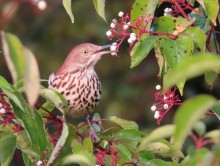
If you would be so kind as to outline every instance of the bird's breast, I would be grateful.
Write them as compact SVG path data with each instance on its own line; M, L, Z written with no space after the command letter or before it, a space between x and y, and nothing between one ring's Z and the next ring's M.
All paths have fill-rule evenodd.
M95 71L88 71L83 71L67 72L57 75L54 74L50 76L48 83L49 83L49 88L54 89L63 95L67 101L69 106L69 114L75 117L85 115L93 111L94 109L98 104L101 97L101 84Z

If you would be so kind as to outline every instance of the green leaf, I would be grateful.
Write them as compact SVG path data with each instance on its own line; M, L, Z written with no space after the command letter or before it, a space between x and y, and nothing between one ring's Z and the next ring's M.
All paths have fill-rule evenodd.
M196 18L196 20L194 24L195 26L193 27L196 27L201 28L205 33L205 28L206 30L205 26L207 21L207 18L203 16L198 15L193 13L191 13L187 15L191 18L189 19ZM190 26L189 28L191 28Z
M101 119L100 114L96 113L93 115L92 121L93 120L98 121L99 124L93 123L92 126L96 132L100 132L101 130L100 125L101 127Z
M67 124L64 118L65 117L62 117L63 125L62 132L60 137L55 146L49 159L46 165L46 166L50 166L55 160L63 147L69 134L69 132Z
M170 147L165 144L161 142L152 142L150 143L149 143L145 146L143 150L150 151L157 154L166 153L170 151Z
M105 14L105 0L93 0L94 5L97 12L100 16L101 17L106 21Z
M93 145L92 141L88 138L85 138L83 141L83 148L85 149L90 153L94 152L93 151Z
M67 156L68 155L72 154L74 152L75 154L75 148L74 146L74 150L72 146L73 143L73 139L74 141L77 137L76 132L77 132L77 128L74 126L70 124L68 124L69 132L69 133L64 145L63 146L61 150L53 163L53 165L61 165L63 158ZM81 145L82 147L82 144Z
M176 164L173 162L169 162L159 159L154 159L146 163L146 165L153 166L178 166L177 162Z
M133 129L138 130L138 126L136 122L132 121L130 121L123 119L113 116L109 118L109 120L117 124L123 128L124 129Z
M34 151L41 156L44 151L46 150L48 143L46 136L46 133L44 127L43 121L41 117L35 109L29 108L29 113L22 113L21 111L14 102L11 101L12 107L13 107L13 111L16 117L21 120L24 126L24 127L27 131L32 146Z
M121 144L119 144L116 148L117 153L118 151L119 162L118 160L117 164L121 164L131 161L132 156L130 152L126 147Z
M217 79L218 75L218 73L212 71L210 72L206 72L205 75L205 80L208 85L212 88L212 86L213 82Z
M215 114L220 121L220 101L216 102L216 103L211 109Z
M206 37L204 33L200 28L195 26L196 27L189 27L184 31L183 35L186 36L191 39L194 43L194 53L204 53L205 51L206 41Z
M40 85L40 79L38 65L34 56L32 52L28 49L24 47L18 38L14 35L9 33L5 33L2 31L1 33L2 37L3 49L5 58L14 83L17 83L20 79L24 79L24 86L25 86L24 90L27 96L28 101L31 106L35 106L34 105L39 95Z
M148 161L155 159L155 157L154 153L147 151L142 151L140 152L139 153L138 158L140 162L144 164L145 163Z
M40 92L41 96L45 98L47 100L48 100L54 104L56 108L58 108L62 114L65 114L67 111L67 102L61 94L56 91L52 89L41 89Z
M142 41L138 46L138 47L133 48L136 50L133 50L132 48L131 55L131 68L135 67L136 66L145 58L146 58L149 53L154 46L155 43L158 39L159 41L160 36L154 36L152 35Z
M176 27L176 20L177 22L176 18L172 17L163 16L158 18L154 21L154 22L151 29L152 31L163 32L171 34L173 34L174 31Z
M145 1L141 0L135 0L135 1L132 7L131 14L131 21L133 22L139 18L139 17L147 12L147 7L145 7L149 4L147 3L151 0L143 0Z
M74 164L72 163L83 165L94 166L96 162L95 163L95 159L94 157L91 153L84 151L86 152L81 152L74 154L68 155L68 156L64 158L63 163L65 165L70 164Z
M203 148L199 150L198 150L194 156L184 163L184 165L188 166L192 166L204 164L201 162L202 160L206 155L207 154L209 153L208 149Z
M22 154L25 158L25 154L26 155L30 157L40 158L40 155L36 153L33 149L33 146L32 146L30 138L27 132L27 130L23 130L22 133L17 136L16 141L17 139L17 145L18 143L17 148L20 149L22 152Z
M165 61L163 53L161 47L160 49L160 44L155 43L154 48L156 58L159 68L159 70L158 77L162 77L160 76L167 72L167 66L165 65Z
M162 47L165 58L170 68L172 69L176 66L182 61L188 57L189 57L192 55L193 47L193 41L189 38L185 36L179 36L177 40L169 39L171 38L166 38L160 41Z
M70 18L72 23L74 23L74 17L72 12L72 8L70 7L72 7L71 2L72 4L72 0L63 0L63 5L66 11Z
M180 149L186 137L190 132L192 128L196 121L214 105L216 101L212 96L206 95L200 95L189 99L182 104L179 108L174 118L174 123L176 126L175 132L174 135L174 146L177 148L175 149ZM186 121L187 118L187 123Z
M143 138L144 136L145 138L146 134L136 130L132 129L122 129L124 130L120 130L117 132L113 133L114 137L110 140L113 140L117 142L119 142L128 148L131 152L135 152L137 148L137 146Z
M3 51L6 62L12 77L14 83L16 83L19 79L23 77L24 68L25 56L24 48L22 44L18 38L14 35L10 33L4 33L2 30L1 33L1 40L2 38Z
M25 49L25 55L26 55L24 71L24 90L27 96L28 101L31 106L33 107L35 104L37 100L40 93L40 77L38 65L34 55L33 54L29 49Z
M161 127L160 127L154 130L148 135L144 138L142 140L139 147L139 150L144 150L146 145L153 141L163 138L170 137L172 136L175 130L175 126L173 125L166 125Z
M165 75L164 80L164 86L163 86L165 91L175 85L182 81L195 77L210 71L219 72L220 70L220 57L217 56L213 54L199 54L196 56L191 57L193 58L188 58L183 61L176 66L175 67L171 72L171 70Z
M16 147L16 136L12 134L8 134L10 135L5 136L0 139L0 158L1 166L6 166L10 165L10 163L13 157Z
M204 1L205 9L206 13L208 17L213 23L216 27L216 20L219 10L219 6L218 2L219 4L218 0L202 0Z

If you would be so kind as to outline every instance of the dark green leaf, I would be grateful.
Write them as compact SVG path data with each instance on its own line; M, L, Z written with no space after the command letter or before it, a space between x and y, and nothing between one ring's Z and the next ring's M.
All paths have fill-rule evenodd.
M145 58L146 58L149 53L154 46L155 42L161 37L157 36L154 36L152 35L142 41L138 46L139 47L134 47L135 50L132 49L131 54L131 68L135 67L136 66Z
M12 134L8 134L10 135L5 136L0 139L0 158L1 166L6 166L10 165L10 163L13 157L16 147L16 136Z
M174 142L176 149L180 149L186 137L190 132L193 126L197 120L213 106L216 101L212 96L206 95L200 95L189 99L182 104L179 108L174 118L174 122L176 126L176 129L174 134L175 138L174 137L175 143ZM186 121L187 118L187 123Z
M117 164L121 164L131 161L132 156L130 152L126 147L121 144L119 144L116 148L117 153L118 151L119 162L118 160Z
M205 30L205 26L207 19L206 17L202 17L202 16L196 14L190 13L189 16L191 19L194 18L196 18L196 20L194 24L195 24L195 27L199 27L200 28L204 31Z
M28 134L30 138L30 141L32 145L33 150L38 154L41 155L45 150L47 148L48 142L46 138L46 135L43 122L41 117L35 109L33 109L29 108L29 113L22 113L20 109L13 103L15 102L11 102L15 116L21 120L24 125L25 129L26 129Z

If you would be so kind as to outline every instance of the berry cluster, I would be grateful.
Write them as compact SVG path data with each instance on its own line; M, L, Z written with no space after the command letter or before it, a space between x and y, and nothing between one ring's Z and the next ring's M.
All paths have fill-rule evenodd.
M177 88L175 88L172 90L167 90L167 91L164 95L162 91L161 92L161 87L162 86L158 85L156 87L157 92L156 90L155 95L155 103L151 108L151 109L154 113L154 118L157 119L157 124L159 125L163 118L173 106L178 105L182 105L181 100L180 100L178 95L176 95L176 92Z
M110 24L110 28L106 33L107 37L111 40L115 37L118 37L117 41L113 43L111 48L109 49L112 51L116 51L111 54L113 55L117 55L118 50L123 41L127 38L128 38L127 41L129 44L131 48L135 42L136 42L138 38L135 33L132 32L132 26L133 26L130 21L130 18L128 14L124 14L121 10L118 14L119 18L119 20L115 19L112 20Z

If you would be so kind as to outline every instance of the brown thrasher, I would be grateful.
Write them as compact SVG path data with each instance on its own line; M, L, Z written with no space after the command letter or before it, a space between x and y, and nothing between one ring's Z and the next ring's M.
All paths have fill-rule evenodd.
M68 114L73 117L77 117L87 115L93 111L98 104L100 100L102 91L101 90L101 84L97 75L94 69L95 64L99 61L102 55L105 54L111 53L111 51L104 51L105 48L108 48L112 45L99 46L88 43L84 43L86 44L81 44L73 48L65 60L63 64L57 72L50 75L48 83L49 84L49 88L54 89L63 95L66 100L67 100L69 109Z

